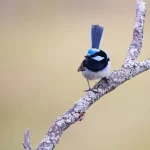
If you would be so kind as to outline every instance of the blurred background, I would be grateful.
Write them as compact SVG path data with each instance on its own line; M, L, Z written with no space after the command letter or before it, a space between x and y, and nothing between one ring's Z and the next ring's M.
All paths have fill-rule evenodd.
M0 0L0 140L0 149L3 150L19 150L23 149L21 142L23 141L23 133L26 128L30 128L32 148L35 148L40 142L46 133L49 127L55 119L69 109L78 99L84 95L83 90L87 89L87 82L77 70L84 56L91 45L90 36L91 25L96 23L105 27L101 44L101 49L105 50L110 55L112 66L112 71L120 67L124 61L129 45L132 39L135 16L136 0L86 0L20 0ZM87 111L85 118L82 122L78 122L65 131L61 137L59 145L56 146L55 150L74 150L78 149L87 150L142 150L150 150L150 77L150 72L147 71L122 85L112 92L103 97ZM147 14L144 31L144 41L142 51L138 60L141 61L150 57L149 41L150 33L150 2L147 0ZM92 86L96 81L91 82Z

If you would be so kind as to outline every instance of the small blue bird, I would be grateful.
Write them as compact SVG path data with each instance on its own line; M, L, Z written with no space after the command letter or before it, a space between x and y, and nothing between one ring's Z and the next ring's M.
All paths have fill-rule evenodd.
M84 91L88 91L92 90L93 91L90 86L89 81L90 80L100 79L100 78L104 80L104 81L108 83L106 77L110 74L110 70L111 66L109 57L108 56L104 51L99 49L99 47L103 32L104 28L102 26L96 25L92 25L91 32L91 34L92 48L88 50L88 52L78 69L78 72L81 71L83 76L86 78L88 83L89 89Z

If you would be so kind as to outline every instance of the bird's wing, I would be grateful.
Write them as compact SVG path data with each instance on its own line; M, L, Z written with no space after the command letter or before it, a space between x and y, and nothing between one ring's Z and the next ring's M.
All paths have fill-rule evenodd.
M90 70L95 72L103 70L107 65L108 63L108 61L103 59L103 60L98 61L91 58L89 58L85 61L87 62L83 65L86 67Z
M84 68L86 61L86 59L84 59L78 69L78 73L80 71L85 71L85 66Z

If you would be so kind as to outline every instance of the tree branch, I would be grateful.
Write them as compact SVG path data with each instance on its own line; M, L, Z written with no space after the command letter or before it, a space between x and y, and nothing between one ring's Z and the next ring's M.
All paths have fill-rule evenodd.
M131 61L135 61L139 55L142 47L143 34L144 26L146 11L146 4L141 0L137 0L136 13L136 17L133 33L133 39L129 47L127 55L125 60L125 64Z
M25 150L31 150L30 141L29 129L26 129L24 133L24 142L22 142L23 145Z
M93 88L93 89L98 91L98 93L95 93L91 91L87 92L79 101L75 103L73 107L66 112L61 116L57 117L57 118L53 123L49 129L46 135L39 145L35 150L53 150L58 142L62 134L68 127L76 122L81 120L87 109L95 102L99 99L106 94L110 92L126 81L129 80L134 77L141 73L150 69L150 59L148 59L142 62L137 62L136 60L140 53L142 46L143 32L144 28L144 24L146 12L146 7L145 3L141 0L137 0L136 14L136 18L133 33L133 39L129 47L127 55L124 63L122 67L122 68L113 71L108 78L108 83L107 83L102 80L99 81ZM29 130L25 131L24 141L23 145L25 150L31 150L30 143Z

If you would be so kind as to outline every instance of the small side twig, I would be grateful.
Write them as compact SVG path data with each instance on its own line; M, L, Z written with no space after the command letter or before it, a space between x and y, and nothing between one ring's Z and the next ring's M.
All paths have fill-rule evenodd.
M22 142L23 145L25 150L31 150L30 139L29 129L26 129L24 133L24 142Z

